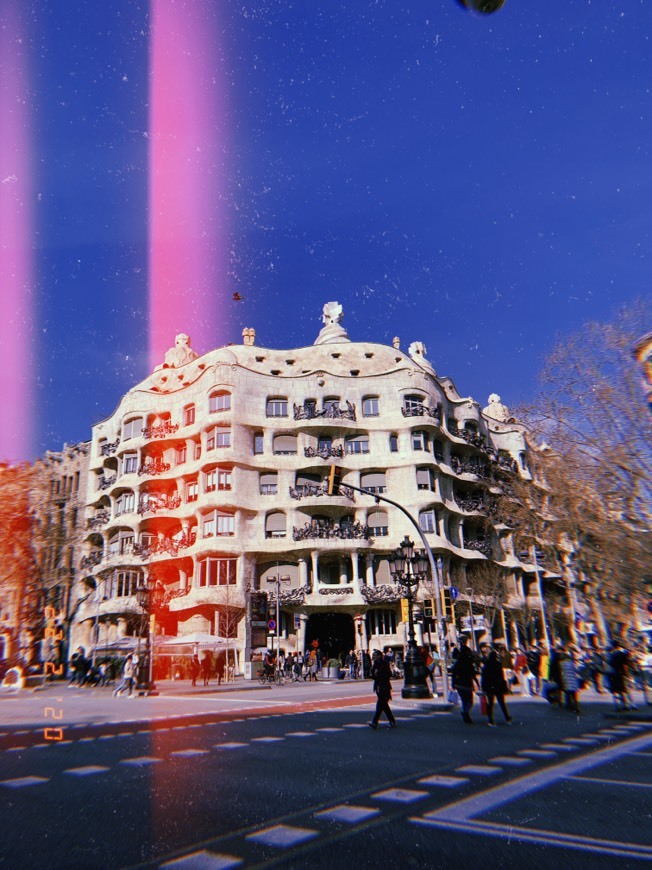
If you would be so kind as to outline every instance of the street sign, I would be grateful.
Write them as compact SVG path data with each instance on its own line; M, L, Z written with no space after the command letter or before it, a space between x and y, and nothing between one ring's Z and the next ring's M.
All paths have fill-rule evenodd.
M449 592L450 590L450 595L452 600L454 601L458 598L459 592L457 588L453 586L451 586Z
M276 621L273 619L269 619L267 623L268 630L273 632L276 628Z
M298 614L294 614L294 628L298 630L301 626L301 622L300 615Z

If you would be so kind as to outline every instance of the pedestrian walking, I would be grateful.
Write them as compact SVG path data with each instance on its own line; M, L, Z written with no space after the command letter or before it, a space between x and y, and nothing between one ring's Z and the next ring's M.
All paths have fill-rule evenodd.
M205 652L204 657L201 663L201 668L203 679L203 683L204 687L208 687L211 674L212 667L212 663L211 656L209 652Z
M132 697L136 670L137 658L136 653L127 657L123 669L122 676L122 680L113 692L113 697L120 697L123 691L128 691L128 696Z
M470 714L473 704L473 696L474 688L477 684L477 679L474 656L468 646L468 637L461 635L460 640L460 647L452 671L452 688L458 692L462 706L461 715L465 724L473 724Z
M630 656L618 639L613 641L612 650L608 658L607 675L610 691L613 697L616 711L636 709L628 696L627 685L627 680L630 668Z
M225 657L223 653L219 653L217 657L216 662L216 674L218 685L219 686L224 678L225 668Z
M197 655L193 655L190 667L191 684L194 688L196 686L196 682L201 672L201 665L199 659Z
M505 696L508 690L502 665L495 647L487 655L481 674L481 686L486 698L488 723L489 727L495 727L493 713L495 700L497 700L507 725L511 724L512 720L505 702Z
M373 690L377 697L376 709L372 721L368 723L371 728L377 729L381 715L384 713L388 720L390 727L396 727L396 720L390 708L389 703L392 697L391 684L391 671L389 661L378 650L374 650L372 658L371 676L373 680Z

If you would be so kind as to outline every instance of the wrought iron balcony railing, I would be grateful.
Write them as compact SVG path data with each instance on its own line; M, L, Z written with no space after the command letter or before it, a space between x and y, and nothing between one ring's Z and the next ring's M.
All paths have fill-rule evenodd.
M456 434L466 442L474 446L484 450L487 448L487 442L485 437L481 434L471 430L465 429L460 429Z
M469 541L465 541L464 545L466 549L482 553L484 555L489 558L492 554L492 548L490 543L486 541L476 540Z
M154 439L163 438L177 432L179 428L179 424L172 424L169 420L155 426L143 427L141 434L146 439Z
M114 485L117 479L117 475L113 475L112 477L106 478L101 478L98 485L98 490L105 490L109 488Z
M138 513L141 514L148 512L155 513L164 510L176 510L182 503L181 497L177 494L170 496L154 496L150 494L148 495L142 495L139 500L138 509Z
M293 403L294 420L301 420L322 419L333 420L346 419L356 421L356 409L354 404L346 399L346 408L342 408L337 404L330 404L322 409L317 409L316 405L312 403L306 403L302 406Z
M486 508L486 504L484 498L480 496L472 496L464 497L454 493L454 500L461 509L468 512L475 511L484 511Z
M102 561L103 557L102 551L97 551L81 558L80 563L80 567L83 571L91 568L97 565Z
M107 510L103 510L97 512L94 516L87 519L87 529L94 529L98 528L102 526L108 522L110 518L110 512Z
M299 500L306 497L320 497L326 495L326 490L324 485L312 484L307 484L294 487L289 487L289 494L291 498Z
M181 538L175 539L168 537L158 538L154 539L146 544L135 543L132 548L133 554L145 559L153 555L162 554L166 554L176 556L179 550L184 549L192 545L195 542L189 537L184 534Z
M422 417L427 416L434 419L439 423L441 422L441 410L437 407L432 408L422 404L421 405L415 404L416 405L402 406L401 410L403 416L407 418L412 417Z
M320 458L324 460L331 458L342 458L344 455L344 449L343 445L335 446L329 446L325 445L317 448L310 447L304 448L304 456L307 458Z
M138 475L157 475L169 471L171 467L170 463L166 463L159 459L152 459L144 462L138 469Z
M113 455L116 451L120 443L120 437L116 441L102 445L100 453L101 453L101 456L109 456Z
M303 528L293 527L293 540L297 541L313 539L360 539L371 540L371 533L369 527L358 522L341 525L333 521L321 522L306 523Z

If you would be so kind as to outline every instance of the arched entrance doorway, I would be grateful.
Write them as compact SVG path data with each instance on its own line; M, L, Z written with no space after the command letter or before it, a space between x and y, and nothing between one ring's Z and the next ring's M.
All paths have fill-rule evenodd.
M313 614L309 617L306 628L306 648L310 648L313 640L318 640L320 651L328 658L338 658L341 651L347 653L355 647L355 638L353 617L349 614L328 612L324 613Z

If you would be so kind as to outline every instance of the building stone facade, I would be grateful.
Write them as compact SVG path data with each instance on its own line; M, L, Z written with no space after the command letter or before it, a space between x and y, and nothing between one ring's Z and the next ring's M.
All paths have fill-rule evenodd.
M324 326L313 345L290 350L256 347L254 330L244 330L242 345L223 347L198 356L183 333L160 367L125 395L112 415L94 427L90 446L80 590L96 590L91 597L80 594L71 643L110 649L143 631L143 614L134 591L150 576L162 593L155 629L158 636L230 638L240 671L255 649L268 644L267 631L251 618L251 593L265 591L273 601L281 577L280 632L284 649L303 650L314 641L330 656L352 647L403 646L406 635L397 589L390 576L388 558L406 534L415 539L415 529L401 512L374 497L385 493L414 516L441 562L443 582L465 592L468 567L487 560L500 567L511 596L540 606L540 567L525 554L516 554L509 529L492 522L487 512L502 470L528 477L526 433L495 394L483 411L475 400L460 396L451 378L437 376L421 342L414 342L406 355L396 337L391 346L351 340L343 327L341 306L331 302L324 306ZM333 463L342 469L342 487L339 495L326 495L326 480ZM420 597L432 597L432 588L426 583ZM347 490L346 483L366 490L364 494Z

